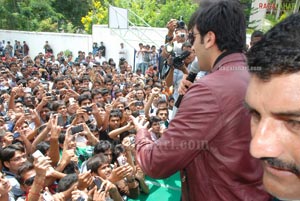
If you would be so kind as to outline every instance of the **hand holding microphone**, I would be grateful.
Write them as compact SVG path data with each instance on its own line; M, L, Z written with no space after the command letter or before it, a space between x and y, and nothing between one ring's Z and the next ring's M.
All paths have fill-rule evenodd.
M176 107L179 108L181 101L184 95L187 91L187 89L191 86L195 79L199 71L200 71L198 62L195 62L192 66L188 75L187 76L186 78L184 75L183 79L182 79L178 90L180 95L179 95L177 100L175 104Z

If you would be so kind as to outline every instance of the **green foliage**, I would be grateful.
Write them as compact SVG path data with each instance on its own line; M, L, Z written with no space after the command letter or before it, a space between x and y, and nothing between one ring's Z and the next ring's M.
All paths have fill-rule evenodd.
M170 19L179 19L180 16L182 16L184 21L185 21L187 24L190 18L193 13L197 8L199 6L191 1L181 0L176 1L168 0L166 2L166 4L162 5L159 14L158 12L158 17L155 21L155 24L151 24L154 26L159 27L165 27L167 23Z
M66 57L70 56L68 55L73 55L72 51L68 49L64 51L65 58Z
M55 31L55 27L58 20L64 16L55 11L52 6L53 0L0 0L1 7L0 10L3 12L0 12L0 28L5 29L19 30L36 31L41 31L39 30L48 31Z
M192 0L179 0L175 1L169 0L164 1L148 0L129 0L125 1L121 0L116 0L112 1L106 0L93 0L93 8L84 18L83 16L81 20L87 33L91 33L93 24L106 24L108 21L108 10L109 4L118 7L122 8L126 8L133 12L144 20L148 24L153 27L165 27L166 23L171 19L178 19L181 15L186 23L187 23L193 12L197 9L198 5L192 2ZM129 15L129 21L138 26L145 26L143 22L134 15Z
M87 33L91 33L92 31L92 25L95 24L107 24L108 22L108 9L107 7L102 5L100 1L93 0L92 5L93 6L93 10L89 11L87 15L81 18L81 21L84 26L84 28Z
M81 22L81 17L87 15L88 12L92 5L92 0L54 0L53 6L58 13L62 13L64 17L64 21L68 21L64 24L68 25L64 28L68 28L68 26L72 26L74 27L69 30L66 31L70 32L74 32L77 28L83 28L83 24Z

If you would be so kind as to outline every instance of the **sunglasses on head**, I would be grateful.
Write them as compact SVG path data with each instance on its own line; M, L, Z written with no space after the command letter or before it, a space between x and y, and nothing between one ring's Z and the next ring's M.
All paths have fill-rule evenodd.
M33 182L34 182L35 176L34 176L32 177L31 177L24 181L23 184L27 186L32 186Z

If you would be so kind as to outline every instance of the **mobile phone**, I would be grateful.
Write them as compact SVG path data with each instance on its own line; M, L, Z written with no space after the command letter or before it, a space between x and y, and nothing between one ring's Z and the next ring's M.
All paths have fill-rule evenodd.
M145 114L144 110L139 110L139 115L141 116L145 116Z
M127 160L124 155L120 155L117 159L119 166L124 166L127 162Z
M62 115L58 114L57 125L60 125L58 126L64 127L64 121Z
M42 195L43 199L43 201L53 201L54 199L52 195L47 191L44 191Z
M44 157L44 155L38 150L37 150L31 155L35 158Z
M26 93L31 93L32 92L31 88L27 87L24 89L25 94Z
M4 119L5 122L10 121L12 119L8 116L5 116Z
M83 125L81 124L82 125L73 126L71 129L71 134L73 135L77 133L81 132L85 129L83 129Z
M84 197L80 196L76 201L85 201L86 199Z
M19 132L15 132L13 135L14 140L15 139L19 137L20 137L20 133Z
M160 126L162 129L166 129L165 122L164 121L160 121Z
M69 105L73 105L75 103L75 99L72 97L70 98L69 99Z
M128 137L130 138L129 139L131 144L135 144L135 137L136 136L132 135Z
M100 178L96 177L93 182L94 182L95 186L97 186L97 190L99 190L102 184L102 180Z
M29 108L25 108L24 111L25 115L30 115L30 111Z

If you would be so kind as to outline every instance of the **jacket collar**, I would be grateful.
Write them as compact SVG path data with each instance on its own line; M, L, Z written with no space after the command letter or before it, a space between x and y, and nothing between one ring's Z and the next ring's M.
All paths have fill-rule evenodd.
M226 69L237 70L246 69L246 66L232 66L232 63L245 63L246 61L246 56L242 53L231 53L233 54L229 54L224 57L219 61L215 64L211 71L211 72L215 72L216 71L221 69L219 68ZM230 65L226 65L229 63L230 63Z

